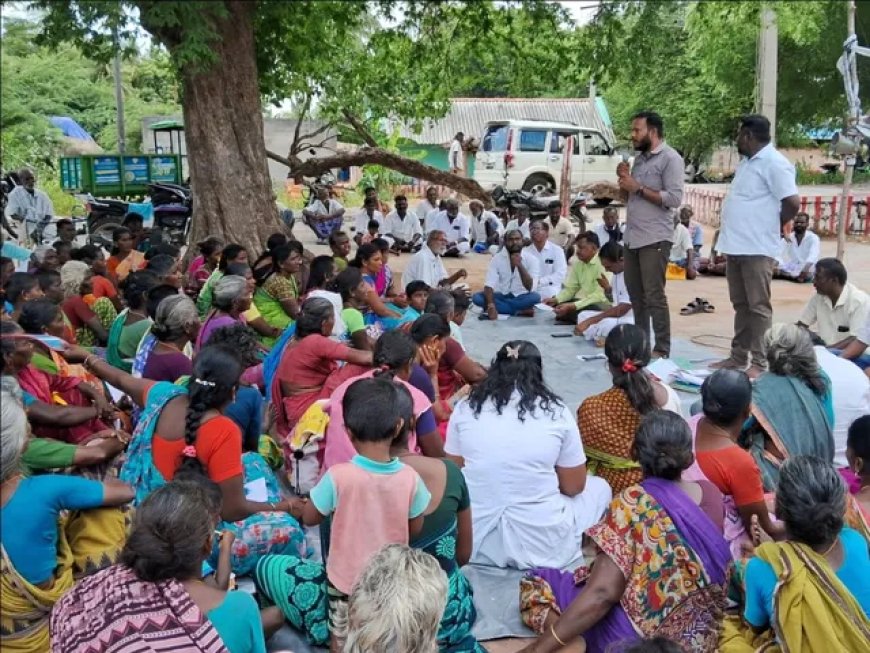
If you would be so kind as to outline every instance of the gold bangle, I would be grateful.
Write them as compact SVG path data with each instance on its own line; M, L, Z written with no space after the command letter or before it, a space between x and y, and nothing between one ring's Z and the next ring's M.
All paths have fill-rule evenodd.
M562 641L556 633L554 628L554 624L551 624L550 630L551 634L562 647L566 647L568 645L563 641Z

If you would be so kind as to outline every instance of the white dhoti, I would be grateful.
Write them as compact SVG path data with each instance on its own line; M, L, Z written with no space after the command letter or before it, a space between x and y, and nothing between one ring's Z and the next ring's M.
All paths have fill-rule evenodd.
M619 324L634 324L633 315L633 311L629 311L627 314L619 318L609 317L603 319L590 327L584 332L583 336L586 340L593 341L600 339L605 339L615 326ZM577 324L600 314L601 311L586 310L579 313L577 319Z

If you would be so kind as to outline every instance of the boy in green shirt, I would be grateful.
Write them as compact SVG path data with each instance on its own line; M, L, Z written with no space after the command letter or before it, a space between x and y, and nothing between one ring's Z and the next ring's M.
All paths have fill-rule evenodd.
M577 260L570 269L560 292L553 297L547 299L543 302L554 307L555 318L557 322L574 325L579 312L583 310L603 310L611 305L605 293L609 286L604 269L598 257L599 241L597 235L590 230L577 236L575 243Z

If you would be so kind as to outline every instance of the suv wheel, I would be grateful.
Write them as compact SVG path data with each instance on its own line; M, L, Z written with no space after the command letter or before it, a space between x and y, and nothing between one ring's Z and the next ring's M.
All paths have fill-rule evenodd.
M538 195L545 194L553 194L555 191L555 184L552 178L544 174L533 174L526 179L523 185L522 190Z

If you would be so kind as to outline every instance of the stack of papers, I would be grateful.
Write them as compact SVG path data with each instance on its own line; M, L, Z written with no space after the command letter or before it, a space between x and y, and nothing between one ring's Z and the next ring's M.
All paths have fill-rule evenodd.
M703 369L684 369L671 359L658 359L649 364L646 369L663 383L670 385L675 389L685 392L698 393L705 378L711 374L711 370Z

